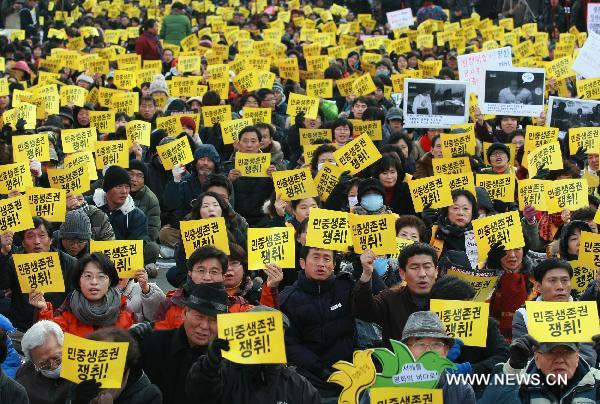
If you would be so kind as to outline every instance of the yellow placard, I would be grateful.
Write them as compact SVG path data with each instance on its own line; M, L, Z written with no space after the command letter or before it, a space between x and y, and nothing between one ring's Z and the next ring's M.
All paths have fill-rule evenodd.
M475 155L476 142L474 132L467 132L465 133L452 134L450 133L442 133L440 137L442 148L442 155L446 158L455 157L466 154Z
M100 241L90 240L90 253L95 252L104 253L115 266L120 278L132 278L137 270L144 268L143 240L118 240Z
M113 83L118 89L129 90L133 89L137 85L136 75L136 71L118 70L114 70L114 76Z
M574 301L564 302L527 301L526 305L527 323L528 333L539 342L591 342L594 335L600 333L600 328L598 320L598 313L596 303L591 301L579 302Z
M577 127L577 128L568 128L569 148L570 155L575 155L580 147L589 154L592 153L600 153L600 128L596 127Z
M90 124L90 128L95 128L97 132L102 133L115 133L115 111L89 111Z
M396 216L392 214L370 215L359 215L350 213L349 217L353 243L354 251L359 254L368 249L373 251L377 255L393 254L397 252L395 225Z
M242 176L251 177L268 177L267 170L271 164L271 153L251 153L235 152L235 169L240 171Z
M529 176L531 178L535 177L539 169L543 167L549 170L559 170L563 168L563 161L559 141L551 142L536 148L527 156L527 160Z
M225 121L221 123L221 131L223 139L224 144L232 144L238 140L238 137L241 130L248 126L251 126L253 123L252 119L247 119L249 118L245 117L244 118L232 120Z
M595 279L598 269L597 267L587 267L581 264L578 259L574 261L569 261L573 269L573 276L571 279L571 288L580 294L584 292L590 285Z
M47 253L35 253L13 254L14 265L22 293L29 293L33 288L43 293L50 292L65 292L65 285L58 252L49 252Z
M82 194L86 192L90 189L90 181L88 167L85 165L81 165L66 169L48 169L47 172L49 181L51 188L61 189L65 189L67 193Z
M324 98L328 99L333 97L333 79L310 79L306 81L306 95L313 97L317 97Z
M0 194L7 195L11 190L16 190L21 192L25 191L26 187L33 187L33 182L29 166L28 160L10 164L0 165Z
M0 200L0 211L2 214L0 217L0 234L8 230L9 231L16 232L33 228L33 223L31 214L28 208L28 200L26 195L21 195L21 196Z
M60 88L60 105L65 106L72 104L79 107L83 107L89 91L82 87L74 85L65 85Z
M410 387L384 387L380 388L370 388L371 403L391 403L395 401L399 403L426 403L439 404L443 403L443 393L442 389L430 389Z
M257 270L264 269L266 264L274 264L284 268L295 268L295 249L294 228L286 226L284 227L260 228L248 228L248 235L247 249L248 253L248 270Z
M443 174L435 176L411 180L408 183L413 204L416 212L421 212L427 207L435 209L441 208L452 205L453 201L452 200L451 190L448 181L444 181Z
M469 172L470 173L454 174L444 175L443 178L444 184L448 184L451 192L455 190L466 190L470 192L474 195L476 195L474 177L473 173Z
M123 112L129 116L133 116L138 111L139 107L139 94L136 92L120 92L113 95L110 100L110 110L117 112Z
M365 169L383 157L373 142L367 134L363 134L353 140L334 152L333 156L339 167L349 171L351 175L355 174Z
M232 82L239 93L250 92L254 91L260 88L258 77L258 71L254 70L241 70L232 80Z
M137 142L141 145L150 146L151 123L146 121L138 120L134 120L126 123L126 135L128 140L131 144Z
M354 134L360 135L367 134L371 140L376 141L382 140L383 136L382 126L380 120L366 121L355 119L350 119L350 122L352 122L353 130Z
M42 162L46 162L50 160L49 138L47 133L42 133L38 134L15 136L12 137L13 154L13 161L23 161L36 160Z
M516 177L512 174L476 174L476 186L485 188L492 200L496 199L505 202L513 202L515 198Z
M468 157L458 157L454 158L438 158L432 159L432 162L434 175L447 174L460 174L470 172L472 171L470 161Z
M367 73L361 76L354 80L352 87L352 93L358 96L363 95L368 95L375 92L377 88L376 87L370 74Z
M203 106L202 109L203 120L206 127L212 127L222 122L228 121L232 119L231 109L231 105L219 105L217 106Z
M547 209L549 214L561 212L566 209L572 211L589 206L588 193L588 185L586 179L563 179L561 180L548 181L545 185Z
M539 211L547 211L547 206L545 185L548 181L533 179L518 180L518 196L519 208L522 212L525 206L530 205Z
M477 275L469 274L455 268L450 268L447 273L448 276L453 276L468 282L475 290L475 295L472 300L473 301L483 302L488 300L495 288L499 276L493 275L493 276L488 273L477 273Z
M486 256L490 249L490 246L496 243L500 243L506 249L513 249L523 247L525 244L519 214L515 211L511 211L473 220L472 223L478 251L480 257Z
M180 134L183 130L180 120L180 115L172 115L170 116L158 117L156 120L156 125L158 129L162 129L166 131L169 136L176 137Z
M553 60L546 65L546 71L549 78L554 78L557 80L563 79L574 75L575 74L571 67L573 63L573 59L570 55Z
M65 156L64 161L64 169L72 168L79 165L84 165L88 170L90 180L93 181L97 180L98 178L94 157L92 151L82 151Z
M600 99L600 78L592 78L590 79L584 79L576 81L577 94L583 99Z
M344 212L322 209L314 207L310 209L308 227L307 226L306 245L308 246L339 251L348 251L348 247L352 244L352 234L349 219L349 214Z
M112 140L110 141L97 141L95 148L95 160L97 169L102 169L109 165L117 165L124 168L129 168L129 148L127 140Z
M9 96L10 94L10 90L7 76L2 78L0 78L0 96ZM3 69L0 71L4 71Z
M272 108L262 108L244 107L243 110L243 117L247 119L251 119L254 124L261 123L271 124L272 120L271 118Z
M287 363L284 339L282 313L278 311L268 311L264 312L252 312L217 314L218 337L229 341L230 350L222 352L224 358L235 363L246 364L266 364Z
M592 269L597 272L600 268L600 255L597 254L600 252L600 235L592 232L582 231L580 238L580 246L578 258L578 264L583 267Z
M228 255L230 254L229 248L227 231L224 218L222 217L196 220L180 221L180 227L186 258L189 258L194 251L199 247L204 246L211 245L223 251Z
M531 151L538 147L542 146L549 143L558 141L559 128L555 128L543 126L527 125L526 130L525 136L524 151L526 155Z
M275 188L276 195L285 201L290 201L313 197L319 195L311 174L310 167L306 167L300 169L280 171L274 171L272 174L273 181Z
M446 333L449 337L461 339L466 346L472 346L485 347L486 345L489 314L489 303L472 301L430 299L430 310L434 312L438 315L445 327Z
M342 173L342 169L335 165L329 162L325 162L315 177L314 182L316 186L318 194L319 194L321 201L326 201L332 191L338 183L340 177Z
M332 133L331 129L319 129L299 128L300 140L300 145L303 146L311 144L315 144L318 140L326 140L330 142L332 141Z
M303 112L306 118L316 119L318 115L319 102L319 98L315 97L312 97L294 93L289 93L288 104L286 114L294 117Z
M186 137L182 137L163 145L157 146L157 151L160 157L165 170L172 170L176 164L187 164L193 161L193 155L188 141Z
M197 72L201 71L201 56L180 56L178 59L178 63L177 67L178 71L183 73L190 72Z
M83 151L94 151L97 139L96 130L95 128L82 128L80 129L66 129L61 131L61 139L64 153L73 153Z
M64 222L66 215L66 191L63 189L55 189L32 187L26 188L26 194L28 198L30 212L32 216L42 217L51 222Z
M63 378L78 384L85 380L94 379L101 384L101 388L112 388L119 389L121 387L129 343L127 342L112 342L89 340L65 332L62 353L62 365L60 375Z

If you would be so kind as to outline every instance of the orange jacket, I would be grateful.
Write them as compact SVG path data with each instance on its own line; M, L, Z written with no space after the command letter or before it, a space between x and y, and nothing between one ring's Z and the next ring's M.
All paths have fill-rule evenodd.
M82 337L84 337L96 330L102 327L82 323L73 313L69 308L65 309L60 315L54 316L52 304L48 302L46 310L39 311L39 320L49 320L53 321L59 325L63 331ZM127 300L125 296L121 296L121 302L120 311L116 323L112 325L119 328L127 329L134 324L133 314L126 309Z

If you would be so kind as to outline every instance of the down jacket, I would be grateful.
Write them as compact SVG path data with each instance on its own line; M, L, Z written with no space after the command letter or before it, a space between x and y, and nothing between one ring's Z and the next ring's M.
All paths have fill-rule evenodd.
M137 240L150 241L148 235L148 222L146 216L140 209L136 208L133 198L129 195L123 205L118 209L111 211L107 203L105 193L102 189L96 189L93 198L93 203L107 215L111 224L117 240Z

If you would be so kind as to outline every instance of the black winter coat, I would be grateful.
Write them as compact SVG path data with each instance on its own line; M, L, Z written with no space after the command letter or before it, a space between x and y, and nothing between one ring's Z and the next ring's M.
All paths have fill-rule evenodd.
M462 363L467 362L471 363L474 374L490 374L494 371L494 367L499 363L503 363L508 360L509 352L509 347L505 339L500 333L497 325L494 319L490 318L488 320L486 347L463 346L460 355L454 363Z
M291 286L284 289L280 296L280 308L288 317L291 323L285 334L287 356L289 362L320 377L324 377L334 363L340 360L350 360L354 349L355 322L352 314L351 297L353 282L349 274L341 273L323 282L309 280L304 273L300 273L296 282Z
M159 201L161 213L161 222L163 225L169 223L172 218L173 212L167 208L166 201L169 199L170 195L166 194L165 189L167 184L173 177L171 171L166 171L160 162L158 154L152 157L150 162L146 164L148 172L148 178L145 178L145 185L155 194Z
M271 196L274 190L273 182L271 178L241 177L236 180L233 183L235 197L234 210L246 219L249 225L253 226L260 222L265 215L262 209L263 205Z

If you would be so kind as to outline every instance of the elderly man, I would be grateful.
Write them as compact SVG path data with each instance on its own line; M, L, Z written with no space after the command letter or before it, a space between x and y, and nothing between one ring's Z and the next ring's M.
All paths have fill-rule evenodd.
M23 336L21 346L27 362L18 369L15 380L19 382L26 390L31 404L64 404L72 382L60 377L62 353L64 334L60 327L52 321L42 320L33 325Z

